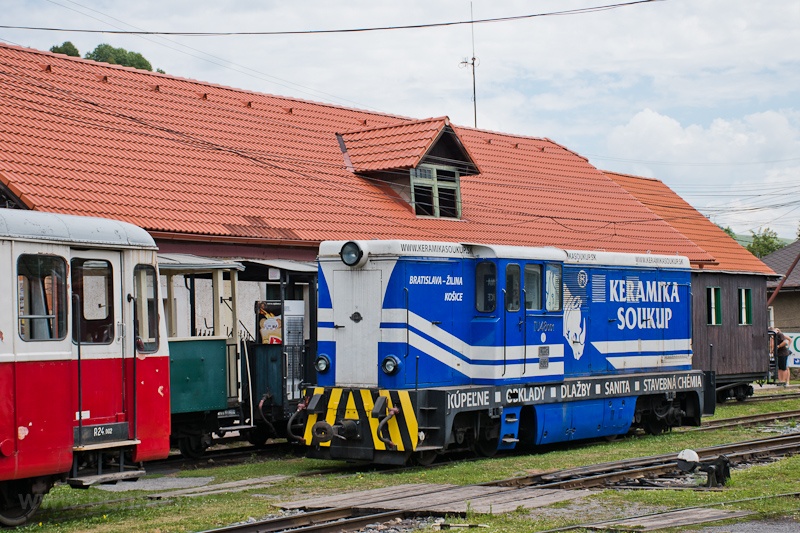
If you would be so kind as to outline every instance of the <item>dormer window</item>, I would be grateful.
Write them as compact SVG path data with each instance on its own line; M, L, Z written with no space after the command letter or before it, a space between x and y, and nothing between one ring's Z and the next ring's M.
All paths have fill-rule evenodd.
M424 164L410 170L411 191L412 195L411 201L417 216L429 216L443 218L460 218L461 214L460 175L458 169L449 166L439 165Z

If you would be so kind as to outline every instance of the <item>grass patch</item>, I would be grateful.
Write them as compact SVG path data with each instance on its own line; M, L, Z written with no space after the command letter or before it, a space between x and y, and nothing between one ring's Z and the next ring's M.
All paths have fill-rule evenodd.
M160 533L200 531L276 514L278 502L310 498L314 495L356 491L408 483L441 483L464 485L576 466L597 464L620 459L674 453L686 448L698 449L719 444L770 436L754 428L732 428L703 432L677 431L658 436L619 439L615 442L595 441L543 448L534 453L505 456L476 461L445 463L435 468L390 472L377 468L366 468L335 474L324 473L327 469L342 466L341 462L314 460L288 455L277 460L256 456L246 463L234 466L214 466L178 473L179 477L214 477L213 484L274 475L291 476L271 487L239 493L175 499L165 503L152 504L143 492L108 492L96 489L78 490L58 486L45 498L42 510L31 525L17 531L50 531L67 533L88 531L109 532L147 531ZM479 523L488 525L487 533L509 531L525 533L602 519L645 513L660 509L689 507L704 503L715 504L800 490L800 456L769 464L736 471L723 492L609 490L572 502L565 502L537 510L521 510L498 516L471 514L466 518L447 518L451 523ZM768 403L727 402L719 407L715 419L800 408L800 399ZM768 498L729 504L726 508L753 510L760 517L780 516L800 507L800 500L785 498ZM73 507L107 501L103 506Z

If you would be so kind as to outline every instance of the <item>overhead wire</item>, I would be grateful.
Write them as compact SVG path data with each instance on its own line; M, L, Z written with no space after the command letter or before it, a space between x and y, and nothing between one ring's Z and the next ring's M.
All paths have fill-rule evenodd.
M0 28L35 31L50 31L84 33L119 34L128 35L160 35L198 37L240 36L266 36L359 33L369 32L434 28L465 25L498 23L552 16L580 15L650 3L667 1L665 0L634 0L619 3L522 15L468 20L402 25L395 25L355 28L308 30L248 31L209 32L185 31L101 30L9 25L0 25Z

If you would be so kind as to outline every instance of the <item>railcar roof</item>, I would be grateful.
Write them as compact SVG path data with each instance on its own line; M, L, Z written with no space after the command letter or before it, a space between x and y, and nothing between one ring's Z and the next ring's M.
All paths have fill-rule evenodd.
M136 248L157 249L155 242L148 232L135 225L110 219L77 216L24 210L0 208L0 238L19 240L66 243L104 247Z
M670 268L687 269L691 267L688 257L676 255L642 254L594 251L565 250L553 247L526 247L499 245L422 241L388 240L370 240L368 241L356 241L364 251L373 256L460 257L469 258L500 258L530 260L559 261L569 264L575 264ZM319 258L338 258L340 250L347 241L325 241L320 244Z
M171 253L165 254L158 254L159 270L166 272L175 273L176 271L189 273L206 272L217 270L231 270L244 271L244 266L240 263L233 261L220 260L188 254Z

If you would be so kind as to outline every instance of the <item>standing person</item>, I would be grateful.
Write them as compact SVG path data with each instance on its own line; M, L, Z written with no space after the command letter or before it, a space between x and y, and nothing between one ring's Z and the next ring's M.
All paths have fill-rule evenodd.
M776 385L784 386L788 385L790 376L787 364L790 353L789 347L790 341L778 328L771 328L775 333L776 352L775 353L778 372Z

